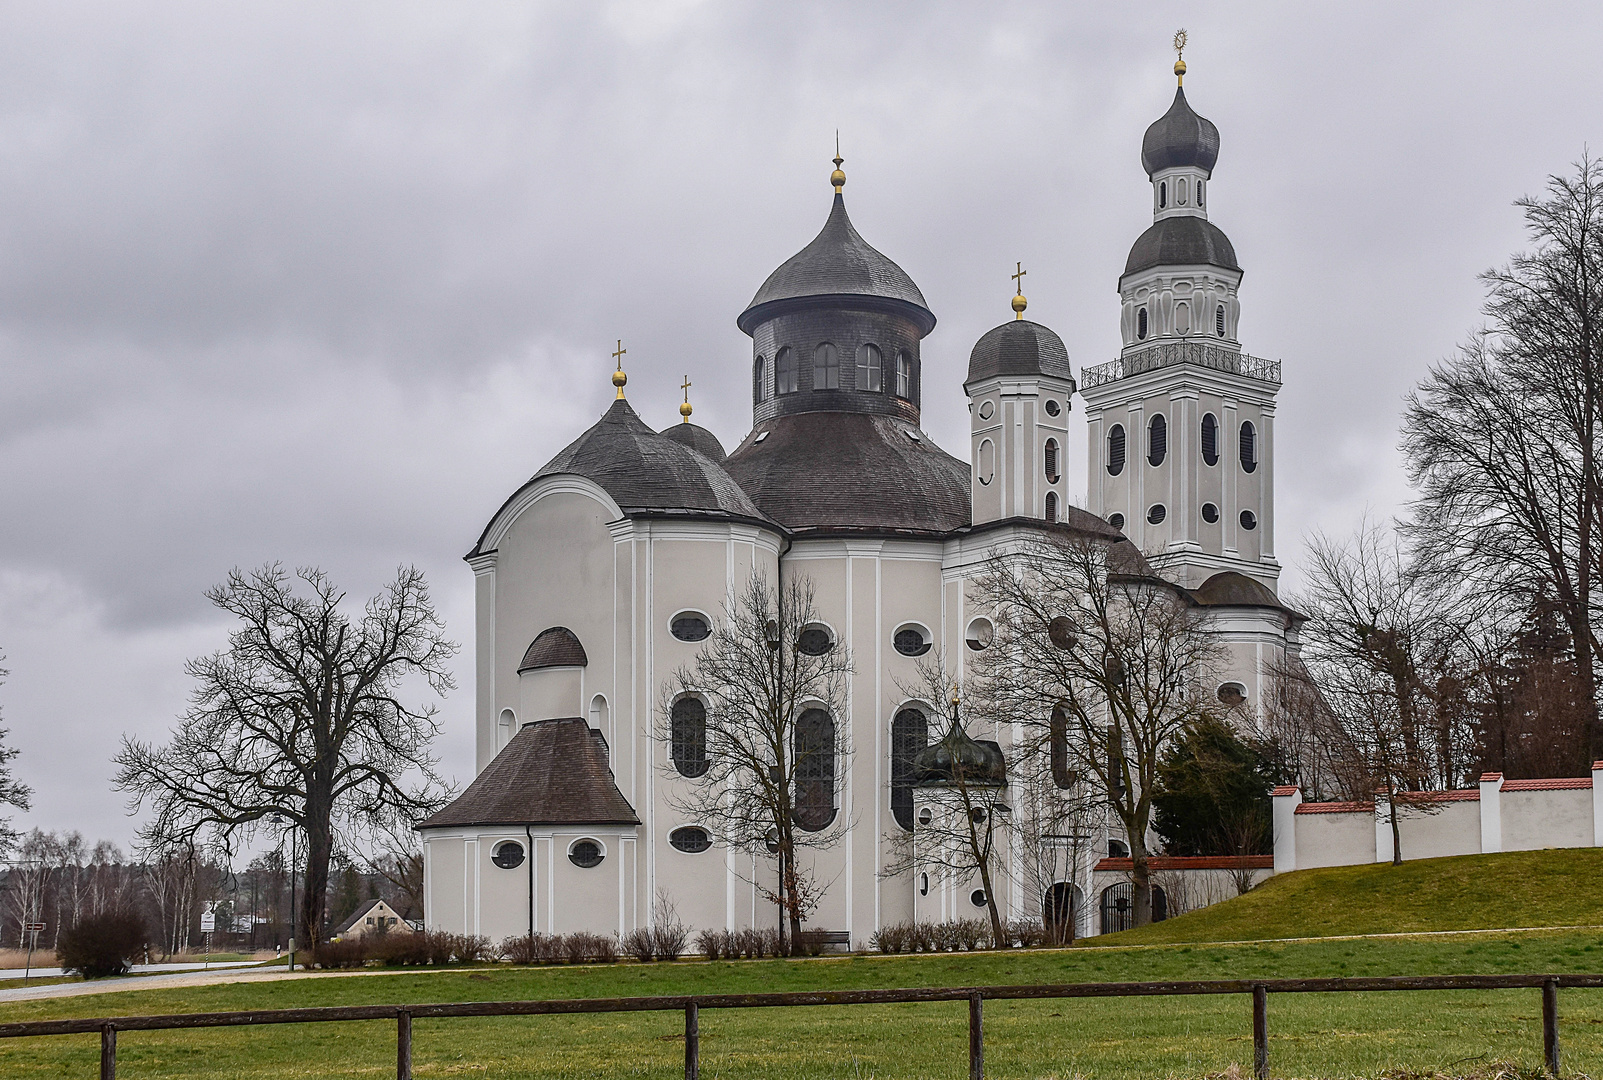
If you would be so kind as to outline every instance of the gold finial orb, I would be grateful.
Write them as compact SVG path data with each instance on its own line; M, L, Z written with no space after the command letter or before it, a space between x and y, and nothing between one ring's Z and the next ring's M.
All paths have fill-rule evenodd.
M679 411L683 418L685 423L689 423L693 408L687 400L679 406Z
M836 137L836 153L833 161L835 168L830 177L831 182L838 195L846 182L845 175L841 168L844 160L839 153L839 134L837 130Z
M1022 320L1023 314L1027 307L1027 299L1022 293L1018 293L1012 298L1011 303L1012 310L1016 313L1016 318Z
M617 387L617 398L622 399L625 397L624 390L627 380L627 374L620 368L612 374L611 380L614 386Z

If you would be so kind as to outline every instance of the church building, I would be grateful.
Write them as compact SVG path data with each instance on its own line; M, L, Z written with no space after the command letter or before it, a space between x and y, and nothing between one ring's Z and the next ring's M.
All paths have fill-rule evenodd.
M696 765L663 739L663 709L701 709L698 700L662 700L671 673L691 664L726 603L756 572L772 582L805 575L815 590L818 642L849 647L853 665L845 706L814 736L853 748L826 772L847 834L830 848L803 853L826 890L808 925L845 934L857 949L888 923L982 917L984 898L971 882L889 873L897 837L918 828L911 754L944 734L949 706L906 696L921 656L936 647L956 666L990 642L988 614L970 604L968 585L997 551L1045 529L1116 545L1206 607L1230 659L1219 699L1254 708L1275 661L1295 642L1296 616L1277 601L1273 504L1274 409L1281 365L1244 354L1239 336L1243 271L1228 237L1208 218L1219 131L1190 107L1182 87L1140 146L1154 211L1118 278L1123 346L1115 359L1074 372L1062 338L1025 317L1022 291L1014 315L975 342L962 390L969 402L972 438L964 459L942 450L919 425L924 393L954 394L959 387L924 384L921 349L937 318L913 278L861 236L848 215L837 157L833 201L819 235L768 276L735 322L751 339L752 429L730 451L689 417L656 432L627 401L621 362L612 406L497 509L467 556L476 580L476 777L459 798L422 824L427 928L501 938L533 932L621 934L650 924L667 902L693 930L774 926L778 917L757 886L774 868L724 845L705 823L680 817L674 787L698 783ZM1123 847L1111 818L1046 893L1004 874L996 887L1004 918L1035 918L1070 896L1082 934L1098 932L1092 865ZM1091 452L1082 509L1062 467L1076 392L1082 401ZM1006 780L1007 731L968 733L1001 751Z

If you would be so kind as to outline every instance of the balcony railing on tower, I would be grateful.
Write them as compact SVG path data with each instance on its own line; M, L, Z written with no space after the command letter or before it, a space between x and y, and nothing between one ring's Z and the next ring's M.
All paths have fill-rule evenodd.
M1203 342L1173 342L1152 345L1130 356L1082 369L1080 387L1082 391L1147 372L1186 364L1221 371L1277 386L1281 384L1281 361L1267 360L1228 350Z

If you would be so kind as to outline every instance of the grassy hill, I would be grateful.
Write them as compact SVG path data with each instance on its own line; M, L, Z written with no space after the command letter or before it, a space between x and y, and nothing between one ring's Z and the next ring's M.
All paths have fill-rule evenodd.
M1144 928L1090 940L1087 944L1132 944L1227 941L1362 934L1505 928L1603 925L1603 848L1581 848L1462 856L1405 862L1401 867L1381 864L1313 869L1272 877L1249 894Z

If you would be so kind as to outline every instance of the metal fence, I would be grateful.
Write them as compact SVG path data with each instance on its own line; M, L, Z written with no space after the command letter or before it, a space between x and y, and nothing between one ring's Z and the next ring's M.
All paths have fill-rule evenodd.
M1083 391L1146 372L1186 364L1222 371L1278 386L1281 382L1282 362L1255 357L1202 342L1192 341L1155 344L1128 355L1099 365L1082 368L1080 386Z
M0 1024L0 1038L100 1034L102 1080L115 1080L118 1036L120 1032L327 1022L394 1020L397 1025L397 1080L411 1080L412 1022L417 1019L658 1011L683 1012L685 1028L685 1077L694 1080L700 1076L700 1014L702 1010L947 1002L967 1002L969 1020L969 1080L984 1080L983 1001L1214 995L1245 995L1251 997L1255 1077L1269 1080L1267 997L1271 994L1406 991L1535 989L1541 992L1544 1060L1549 1073L1558 1077L1560 1060L1557 1018L1558 988L1603 988L1603 974L1520 974L1399 977L1232 980L928 988L618 998L357 1006L53 1020Z

